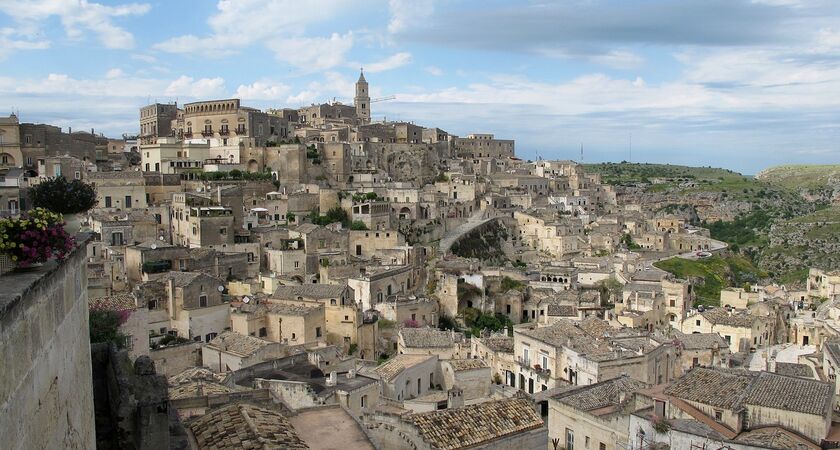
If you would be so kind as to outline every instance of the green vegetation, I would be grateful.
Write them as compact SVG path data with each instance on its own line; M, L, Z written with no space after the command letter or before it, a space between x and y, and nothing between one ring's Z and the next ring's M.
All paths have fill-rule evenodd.
M520 291L524 290L525 286L522 282L513 279L507 276L504 276L501 281L501 292L507 292L511 290L516 290Z
M601 175L604 182L608 184L616 184L649 183L656 178L664 184L690 181L703 182L731 182L748 178L731 170L707 167L693 167L665 164L631 163L624 161L619 163L584 164L584 168L587 173L597 173Z
M338 222L340 222L343 227L348 227L350 221L347 212L340 207L336 206L328 210L325 215L321 216L317 210L313 210L310 214L310 221L314 224L323 226Z
M235 169L229 172L224 171L210 172L206 172L198 170L187 171L197 179L204 181L242 180L249 181L272 181L273 177L270 171L258 172L245 172Z
M722 257L718 256L713 256L709 258L697 260L689 260L675 257L653 264L657 267L673 274L677 277L685 279L702 278L703 282L695 284L696 304L719 305L720 291L727 287L740 287L745 283L755 283L761 279L767 277L767 273L757 267L746 258L739 256Z
M486 313L474 308L464 308L461 313L464 321L468 329L464 330L473 336L479 336L482 330L498 331L507 328L509 335L512 335L512 322L506 315L499 313Z
M446 315L440 315L438 323L438 328L442 330L452 330L459 331L460 329L457 323L453 318Z
M365 231L369 230L365 223L359 220L354 220L356 221L352 221L349 228L352 230L357 231Z
M395 325L395 322L387 319L381 318L378 321L378 325L379 329L393 329Z
M125 347L126 335L119 332L119 326L124 320L118 312L105 310L107 311L90 311L89 316L89 331L91 343L113 343L120 349Z
M815 191L827 187L832 179L836 180L840 175L840 165L787 165L774 167L763 171L757 176L760 180L765 181L773 185L779 186L789 190L798 191L802 190Z
M758 245L765 243L766 239L758 233L768 231L771 224L771 218L766 210L759 210L740 216L731 222L717 221L710 224L702 224L709 229L712 238L737 246Z
M434 181L437 182L447 182L449 181L449 177L443 172L440 172L436 177Z
M629 249L632 250L640 249L641 247L633 241L632 236L628 233L624 233L620 241L623 244Z
M354 193L352 196L352 200L357 203L376 200L382 200L375 192L368 192L366 193Z

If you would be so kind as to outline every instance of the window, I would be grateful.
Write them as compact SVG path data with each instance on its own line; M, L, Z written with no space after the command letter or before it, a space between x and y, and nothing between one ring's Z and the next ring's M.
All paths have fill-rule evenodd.
M106 196L105 199L105 206L106 208L110 208L112 205L112 200L110 196Z
M74 176L75 179L78 180L81 178L81 174L80 171L75 171ZM5 160L5 155L4 158Z
M672 298L669 302L670 306L670 307L674 307L676 306L675 303L676 305L676 300Z
M654 400L654 414L658 416L659 417L665 417L665 402L661 400Z
M599 443L599 450L606 450L606 448L607 448L605 443Z
M727 343L727 344L731 344L731 336L727 335L723 337L725 338L725 339Z
M295 261L294 264L294 268L299 268L299 261Z
M132 197L130 196L125 196L125 205L123 205L127 208L131 208L132 206Z
M199 307L207 307L207 297L206 295L203 295L199 296Z
M586 435L585 440L584 448L588 449L590 444L590 437Z
M695 322L696 326L700 326L701 325L701 321L700 320L696 320Z
M123 237L123 233L121 232L115 232L111 234L111 245L114 246L119 246L124 245Z
M566 450L574 450L574 435L573 431L567 428L566 431Z
M365 408L367 405L367 395L362 395L360 398L360 406L361 408Z
M321 327L316 327L316 337L322 337L322 334Z
M334 306L335 305L337 305L337 300L335 299L330 299L330 304Z
M506 306L506 312L507 314L511 314L511 305L509 304L507 305Z
M263 337L267 336L267 331L265 327L261 327L259 330L259 337Z
M222 235L226 235L227 234L227 230L226 227L222 227L219 229L219 233Z
M699 358L696 357L692 359L692 367L696 367L699 366Z
M715 410L714 412L714 416L716 421L721 421L722 419L722 411L720 410Z
M541 353L540 358L540 364L542 369L547 369L548 367L548 355L546 354Z

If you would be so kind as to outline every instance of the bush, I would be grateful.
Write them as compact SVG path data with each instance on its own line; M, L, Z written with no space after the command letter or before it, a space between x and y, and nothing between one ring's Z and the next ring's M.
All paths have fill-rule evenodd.
M524 289L525 285L521 282L513 279L509 277L505 276L501 282L501 288L502 292L507 292L511 290L520 290Z
M354 220L350 225L350 229L352 230L359 231L366 231L369 229L368 228L364 222L358 220Z
M327 213L321 217L317 211L313 211L310 216L312 224L321 225L327 225L332 223L339 222L345 227L349 227L349 217L346 211L340 207L336 206L327 211Z
M88 211L97 204L96 191L93 185L77 180L68 181L65 177L61 176L43 181L29 189L34 208L46 208L51 211L63 214L74 214Z
M118 312L104 310L106 311L89 311L89 334L91 343L114 343L119 348L124 348L126 335L119 332L118 329L123 320Z

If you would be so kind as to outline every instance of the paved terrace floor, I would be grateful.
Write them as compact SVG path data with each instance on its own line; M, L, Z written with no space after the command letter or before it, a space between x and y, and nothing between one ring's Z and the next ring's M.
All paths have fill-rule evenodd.
M358 424L350 415L341 408L337 407L315 408L301 411L296 415L289 418L297 433L311 449L334 450L375 450Z

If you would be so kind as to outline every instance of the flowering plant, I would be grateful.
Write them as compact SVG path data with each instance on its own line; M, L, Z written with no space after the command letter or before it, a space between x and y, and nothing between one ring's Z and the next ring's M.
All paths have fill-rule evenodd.
M62 215L42 208L37 208L24 213L20 217L0 219L0 251L8 255L20 267L27 267L33 264L45 262L54 256L61 261L74 248L74 240L63 228L64 223Z

